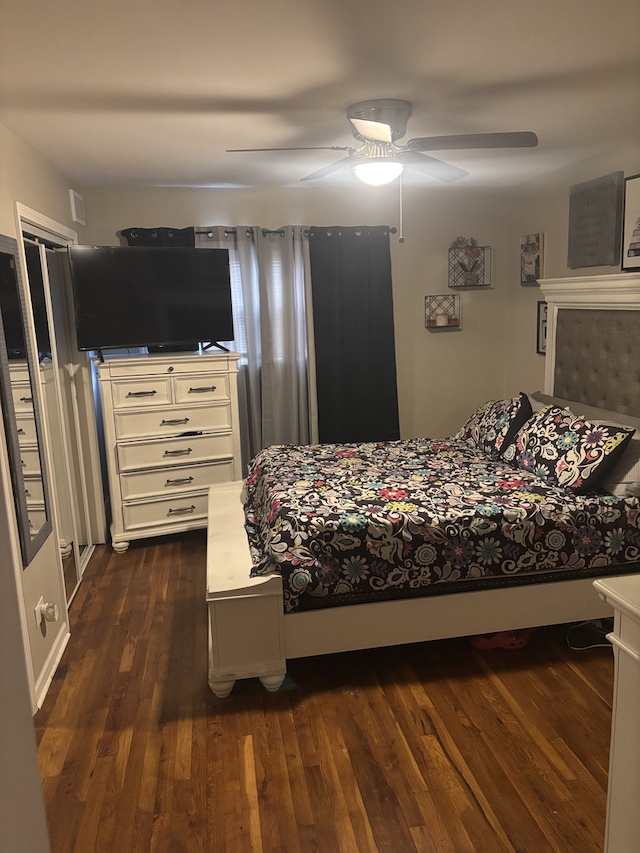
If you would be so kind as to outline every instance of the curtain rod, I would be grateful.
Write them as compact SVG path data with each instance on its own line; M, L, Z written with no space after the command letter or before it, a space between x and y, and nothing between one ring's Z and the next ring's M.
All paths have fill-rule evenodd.
M261 228L260 230L263 236L270 234L277 234L281 236L285 236L285 230L282 228L273 230ZM223 229L225 236L237 234L237 228L230 228L222 226L215 226ZM214 232L210 229L204 229L202 230L195 230L196 235L206 235L212 237Z
M278 234L283 237L285 232L283 228L274 230L264 229L260 229L263 236L270 234ZM194 234L201 235L206 235L212 237L214 232L210 229L204 229L200 230L196 229ZM231 228L223 227L225 236L237 234L237 228ZM398 233L396 227L390 226L370 226L373 227L384 227L388 228L390 234ZM346 227L369 227L367 226L343 226ZM305 234L308 235L310 229L305 229ZM329 228L333 226L325 226ZM316 227L323 227L321 226L313 226Z

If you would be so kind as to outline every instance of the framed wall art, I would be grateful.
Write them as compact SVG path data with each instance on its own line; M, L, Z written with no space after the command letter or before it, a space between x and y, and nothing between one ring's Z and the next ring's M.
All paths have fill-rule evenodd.
M622 270L640 270L640 175L634 175L625 179L624 221L623 230Z
M520 285L536 284L538 280L543 274L543 233L525 235L520 238Z
M546 354L547 342L547 303L544 301L537 301L537 339L536 350L538 354Z

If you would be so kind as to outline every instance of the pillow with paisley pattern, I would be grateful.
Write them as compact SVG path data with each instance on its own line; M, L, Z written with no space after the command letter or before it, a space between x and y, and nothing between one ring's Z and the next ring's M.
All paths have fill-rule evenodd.
M574 415L570 410L549 405L534 414L517 435L514 443L507 448L504 458L524 470L530 471L546 481L582 494L595 489L600 481L612 470L622 455L633 434L634 429L594 422Z
M472 413L457 433L452 437L470 443L477 447L479 438L482 421L486 412L496 401L492 400L485 403Z
M521 428L532 415L532 408L528 396L522 392L517 397L493 402L486 410L480 424L477 444L478 448L486 453L493 459L499 458L513 441Z
M454 437L471 444L496 459L505 451L507 447L514 439L520 429L532 414L531 404L527 395L522 392L517 397L500 400L491 400L482 405L472 414Z

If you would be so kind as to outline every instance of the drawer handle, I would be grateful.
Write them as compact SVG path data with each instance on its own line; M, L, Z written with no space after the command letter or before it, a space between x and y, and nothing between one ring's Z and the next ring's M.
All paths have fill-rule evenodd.
M185 416L185 418L161 420L161 425L183 425L189 422L189 418Z
M188 447L190 448L183 449L169 450L165 450L163 455L164 457L188 455L192 452L192 448Z
M155 390L151 390L147 391L127 392L127 398L135 398L153 396L158 392Z
M25 432L23 428L18 428L17 433L19 435L25 435Z
M21 397L19 398L21 402L30 404L33 403L33 397Z
M30 498L31 496L31 494L28 489L25 489L25 496L26 498Z
M189 484L195 479L191 476L188 477L172 479L167 479L165 485L165 486L176 485Z
M211 393L216 391L217 386L213 385L212 386L190 387L188 393L207 393L207 392Z
M185 507L174 509L170 508L167 515L177 515L192 514L196 508L194 504L189 507Z

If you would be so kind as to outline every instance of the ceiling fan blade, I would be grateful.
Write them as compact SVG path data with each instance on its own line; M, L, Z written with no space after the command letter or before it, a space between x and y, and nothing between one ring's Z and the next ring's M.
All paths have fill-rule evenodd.
M537 134L529 131L521 132L508 132L461 134L416 138L408 141L407 146L415 151L432 151L466 149L501 148L534 147L538 144Z
M416 151L408 150L397 153L397 159L407 166L416 168L435 178L447 182L452 182L460 179L470 174L465 170L424 154L419 153Z
M340 169L353 165L359 159L352 156L348 156L311 173L301 178L301 181L306 181L313 180L325 177Z
M392 136L392 130L389 124L370 120L354 118L349 118L360 137L366 140L375 142L390 143L393 141Z
M299 146L297 147L285 147L261 148L226 149L226 153L266 152L281 151L317 150L351 151L353 148L349 146Z

